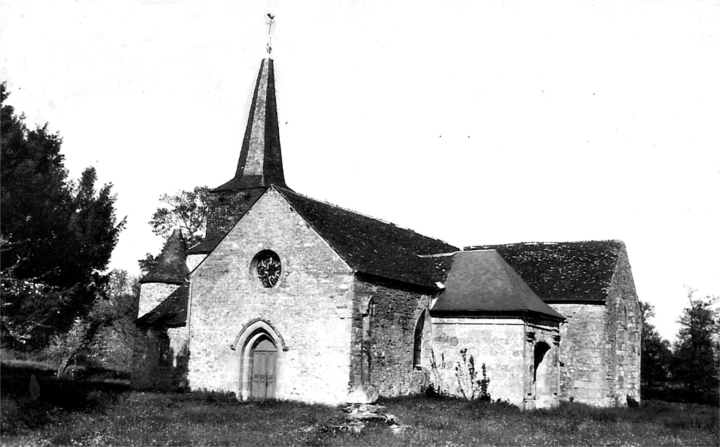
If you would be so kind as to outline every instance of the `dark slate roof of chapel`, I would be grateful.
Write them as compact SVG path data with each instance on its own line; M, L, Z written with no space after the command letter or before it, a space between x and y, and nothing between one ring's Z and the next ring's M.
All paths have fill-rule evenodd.
M540 297L547 302L605 302L620 254L626 249L623 242L615 240L601 241L567 242L555 243L520 243L466 247L466 250L485 249L495 249L532 289Z
M453 262L443 291L435 304L431 309L431 314L484 315L504 315L533 314L556 320L564 320L563 316L544 303L495 250L457 252L453 257Z
M276 98L273 59L267 58L262 60L257 79L235 176L229 181L218 187L214 191L238 190L246 188L269 186L273 184L285 187L280 141Z
M156 307L137 320L137 323L142 325L176 327L186 325L188 299L189 297L189 283L184 283Z
M140 281L140 283L159 283L180 284L184 283L186 277L189 273L186 262L186 245L182 233L179 229L175 229L165 244L161 253L157 259L157 265L146 275Z
M209 254L220 242L224 238L225 234L219 234L206 234L202 241L190 248L187 252L188 255L201 254Z
M457 248L440 240L421 235L413 231L327 203L314 200L285 188L275 188L308 223L352 269L358 272L426 287L437 288L436 282L444 280L450 264L450 258L446 256L425 256L457 251Z

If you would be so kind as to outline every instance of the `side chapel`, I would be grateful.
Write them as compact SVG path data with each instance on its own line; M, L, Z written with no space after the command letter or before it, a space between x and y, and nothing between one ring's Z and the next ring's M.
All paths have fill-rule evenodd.
M469 383L471 362L480 381L484 363L489 395L526 409L555 406L560 400L573 400L599 406L621 406L640 398L640 310L625 246L619 241L514 244L460 248L371 217L305 196L287 186L284 179L276 103L273 59L267 58L261 63L235 177L212 191L205 240L193 247L186 247L181 232L176 230L163 248L158 265L142 279L132 371L132 386L137 389L184 389L232 392L240 399L284 399L335 404L346 402L349 394L375 389L382 397L422 392L429 387L453 395L470 395L477 386Z

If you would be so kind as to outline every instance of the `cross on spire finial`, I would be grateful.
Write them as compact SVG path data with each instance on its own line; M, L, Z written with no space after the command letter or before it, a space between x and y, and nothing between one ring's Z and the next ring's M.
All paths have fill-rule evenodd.
M272 49L271 43L271 39L272 35L271 34L275 16L269 13L267 15L268 19L267 23L268 27L268 39L266 48L267 50L268 55L271 55Z

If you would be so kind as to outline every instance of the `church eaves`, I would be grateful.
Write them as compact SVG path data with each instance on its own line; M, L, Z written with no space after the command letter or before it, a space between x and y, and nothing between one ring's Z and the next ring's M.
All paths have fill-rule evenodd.
M156 283L183 284L189 272L186 263L186 245L180 229L175 229L169 238L157 260L157 265L146 275L140 281L140 283Z
M237 168L234 178L215 189L214 192L227 191L233 191L252 188L266 188L273 184L286 188L282 162L276 99L273 60L268 57L262 61L257 80Z

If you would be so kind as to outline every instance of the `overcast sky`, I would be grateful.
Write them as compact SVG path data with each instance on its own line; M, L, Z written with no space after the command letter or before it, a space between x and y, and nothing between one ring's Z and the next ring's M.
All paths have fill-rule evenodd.
M46 123L63 137L63 151L72 178L93 164L101 181L114 183L119 215L129 217L111 264L138 274L137 260L147 252L158 253L162 244L147 225L161 195L200 185L219 186L234 175L255 80L267 41L266 13L276 15L272 41L286 182L298 192L386 220L459 246L528 241L563 241L619 239L626 243L639 297L657 306L656 324L664 337L674 339L678 314L687 303L685 285L697 288L699 294L720 294L720 206L720 3L696 1L434 1L248 2L226 1L0 1L0 80L7 80L11 103L33 125Z

